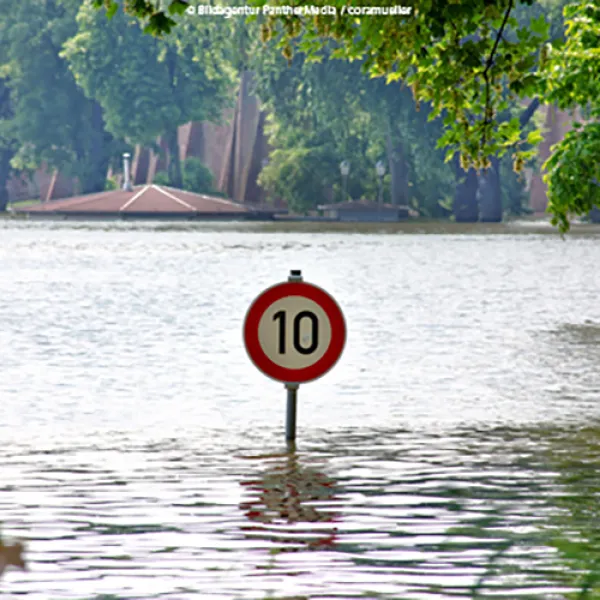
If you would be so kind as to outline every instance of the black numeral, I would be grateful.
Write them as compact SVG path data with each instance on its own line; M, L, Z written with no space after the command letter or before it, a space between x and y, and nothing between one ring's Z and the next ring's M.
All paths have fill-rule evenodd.
M285 354L286 338L285 339L286 327L285 319L286 317L286 312L283 310L279 310L273 317L273 321L279 320L279 354Z
M301 354L307 355L311 354L317 349L319 342L319 323L317 315L310 311L302 311L295 316L293 323L293 345L295 350ZM279 346L278 350L279 354L285 354L286 342L286 310L279 310L273 317L274 321L279 321ZM310 345L304 347L301 342L300 330L302 321L305 317L311 320L311 340Z

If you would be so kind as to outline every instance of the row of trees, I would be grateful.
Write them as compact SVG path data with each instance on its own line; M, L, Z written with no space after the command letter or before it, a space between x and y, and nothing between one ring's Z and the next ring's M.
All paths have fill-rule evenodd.
M568 230L570 214L585 214L600 202L600 68L598 41L600 34L600 5L583 0L567 3L557 0L457 0L446 3L431 2L419 3L408 18L378 16L351 18L343 13L347 0L299 0L296 5L328 5L337 7L337 16L317 15L309 18L271 12L262 24L263 39L276 41L284 56L290 58L299 50L316 59L330 43L334 43L336 56L350 60L363 60L365 70L373 76L408 83L417 103L430 102L432 118L443 118L444 133L437 143L448 151L446 157L460 176L457 198L467 213L471 210L474 189L491 199L497 194L498 167L503 157L511 155L514 171L519 172L534 155L541 136L538 130L524 135L523 124L538 103L555 103L562 109L584 108L589 122L579 125L559 143L547 165L546 181L549 187L549 208L562 232ZM185 11L191 4L183 0L171 0L165 13L161 3L154 0L137 0L126 5L126 9L147 23L146 32L160 36L177 24L167 13ZM117 0L93 0L96 5L118 9ZM514 109L528 98L534 101L521 115ZM377 6L395 6L395 0L381 0ZM287 5L287 0L268 0L269 5ZM260 8L267 0L250 0L253 6ZM566 17L566 32L562 33L561 14ZM370 1L357 3L369 7ZM476 183L481 175L483 184Z
M534 117L543 100L556 103L562 108L584 107L593 112L593 102L598 103L594 78L600 63L597 47L599 9L590 5L570 5L567 0L549 0L542 3L488 7L475 19L469 11L477 2L453 3L453 21L445 20L454 33L448 38L446 30L434 34L437 24L425 18L430 42L438 38L437 54L413 43L399 55L410 62L402 79L402 62L389 57L398 55L398 39L407 40L406 28L416 33L420 27L393 19L364 18L356 24L351 19L332 21L319 17L304 23L296 19L270 18L264 28L266 39L278 40L285 56L292 57L290 72L297 68L296 102L290 102L291 94L279 99L273 114L286 125L276 130L284 145L289 146L288 163L295 164L299 152L305 152L300 141L306 139L307 123L301 116L303 107L312 118L312 130L318 130L318 115L326 125L356 114L355 129L368 124L373 145L385 148L390 166L392 200L417 207L427 216L442 216L451 208L456 221L500 221L504 212L521 214L525 200L523 167L528 164L536 169L536 146L542 138ZM568 227L568 212L584 214L594 205L598 187L593 173L599 169L590 135L596 125L576 125L576 129L587 129L585 160L575 167L575 146L570 150L571 172L556 168L562 144L548 163L552 208L563 231ZM556 80L564 75L564 58L570 56L571 68L588 88L577 103L566 93L576 76L566 85ZM276 165L262 179L273 187L285 185ZM265 96L276 100L278 95L271 75ZM315 155L315 170L332 168L319 154ZM340 68L327 59L333 56L349 58ZM588 35L577 42L574 35L577 28ZM574 50L582 44L588 49L578 56ZM291 170L297 179L314 173L301 173ZM497 42L498 47L490 49L491 63L485 49ZM583 79L582 70L592 76L592 83ZM333 111L327 112L326 102L331 97ZM364 78L364 72L387 77ZM565 140L579 138L577 133L570 133ZM566 35L563 13L568 17ZM357 181L367 181L363 172ZM306 54L318 63L307 62ZM365 37L359 43L356 32ZM288 90L291 74L286 74ZM596 58L595 68L588 60Z
M423 215L442 216L452 213L457 220L500 220L504 211L521 212L524 198L522 168L533 157L540 137L532 118L541 102L552 101L566 108L589 105L590 116L598 115L597 38L600 9L587 4L569 6L567 35L563 36L562 0L527 1L515 7L514 1L463 0L429 8L425 4L408 20L398 17L333 18L262 17L257 20L189 17L184 0L171 1L166 14L155 1L126 2L127 14L113 0L82 3L77 0L23 0L0 14L0 210L7 202L6 182L12 170L30 171L44 164L77 178L82 193L104 189L107 166L134 143L152 147L159 134L168 142L168 183L180 187L184 184L177 146L177 127L191 120L219 120L225 108L231 106L241 73L254 71L256 91L270 112L268 132L274 151L259 180L271 195L286 199L294 210L312 210L328 191L340 200L339 161L346 158L353 165L348 190L351 197L376 197L375 161L384 159L388 166L386 199L418 208ZM568 212L587 212L595 202L598 161L597 125L593 120L568 135L549 163L551 205L563 229L568 226Z
M269 165L261 173L260 182L274 195L285 197L295 210L309 210L322 201L324 188L332 190L334 199L342 199L339 164L341 159L348 160L352 166L347 191L349 197L375 199L377 195L376 161L383 160L388 164L384 199L399 204L411 204L429 216L444 216L449 210L445 207L452 190L451 172L434 144L441 133L439 123L427 123L427 110L417 112L409 90L396 83L387 85L381 79L369 79L362 71L360 62L351 63L331 58L333 45L324 50L321 62L307 62L302 54L295 55L290 64L277 53L270 53L270 60L263 58L255 67L258 96L265 99L270 113L269 135L274 148Z
M472 171L466 184L460 162L445 163L445 151L436 145L444 130L442 120L430 120L432 110L430 104L416 105L411 90L399 82L367 77L363 70L364 61L349 62L330 58L336 47L331 43L321 53L318 62L308 62L303 54L295 54L286 70L286 59L272 52L270 62L263 58L255 67L258 95L266 99L271 115L269 134L275 149L270 163L261 174L261 183L275 195L286 197L295 210L313 209L317 199L321 201L324 187L334 189L334 197L341 198L338 161L343 157L350 160L353 174L348 187L349 196L375 198L377 194L374 165L381 158L388 164L386 199L394 203L411 206L427 217L443 217L451 214L459 221L500 221L504 213L521 214L526 203L525 178L513 172L507 160L494 157L492 170L485 175ZM531 119L540 102L533 100L526 109L513 108L512 112L520 114L519 129L531 129Z
M459 0L449 3L424 3L417 6L410 18L349 18L316 16L311 20L302 20L292 16L269 16L265 28L265 38L276 40L288 56L299 39L298 48L315 57L330 38L340 46L340 55L348 59L364 58L367 70L374 76L385 76L388 81L401 80L411 84L415 101L431 102L433 116L443 117L445 130L439 145L448 148L447 157L466 170L464 196L469 201L469 181L483 171L485 188L493 191L497 158L512 152L514 170L518 172L536 154L533 146L541 140L540 131L533 131L525 138L521 130L526 113L517 116L511 109L526 97L555 104L564 109L582 108L588 113L589 123L580 123L558 144L546 165L548 172L545 178L549 188L549 207L561 231L568 231L570 213L587 214L600 200L600 5L581 0L565 4L563 12L567 24L564 35L554 35L549 23L562 2L547 0L534 5L542 13L536 18L519 20L515 0ZM345 0L336 0L333 4L341 11ZM522 0L521 5L532 6L534 0ZM254 0L254 5L264 5L266 0Z
M182 19L176 35L161 39L145 35L138 21L120 12L109 21L89 4L73 0L23 0L0 13L0 210L5 209L8 198L6 185L11 172L30 173L43 165L77 179L81 194L104 190L109 165L118 168L118 157L136 144L154 147L158 136L163 136L168 146L169 183L180 188L183 182L177 142L177 128L191 120L218 120L226 106L231 105L235 84L234 53L231 41L217 29L215 21Z

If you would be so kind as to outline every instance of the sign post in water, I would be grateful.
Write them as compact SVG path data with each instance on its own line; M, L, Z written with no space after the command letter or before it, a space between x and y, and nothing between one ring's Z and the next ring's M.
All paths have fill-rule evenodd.
M303 281L300 270L292 270L287 282L277 284L263 291L252 303L246 315L243 330L245 347L251 360L258 369L271 378L284 383L287 390L286 440L295 441L296 432L297 392L299 385L319 378L333 367L341 355L346 341L346 327L343 313L334 299L321 288Z

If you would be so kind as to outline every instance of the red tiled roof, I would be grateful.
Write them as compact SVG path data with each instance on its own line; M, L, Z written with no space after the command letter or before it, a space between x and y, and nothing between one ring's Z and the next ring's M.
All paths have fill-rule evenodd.
M150 184L143 186L136 186L132 191L114 190L65 199L52 201L24 208L19 212L36 213L66 213L71 212L108 213L183 213L193 214L210 213L247 213L253 210L251 206L247 206L228 200L211 196L185 191L174 188Z

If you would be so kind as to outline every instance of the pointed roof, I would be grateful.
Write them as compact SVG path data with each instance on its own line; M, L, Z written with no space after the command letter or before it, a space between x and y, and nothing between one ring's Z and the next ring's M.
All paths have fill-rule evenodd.
M271 207L267 208L241 204L222 198L185 191L167 186L149 184L134 187L132 191L120 190L113 190L52 201L22 208L14 212L72 215L119 216L133 216L137 215L150 216L218 216L266 215L282 212Z

